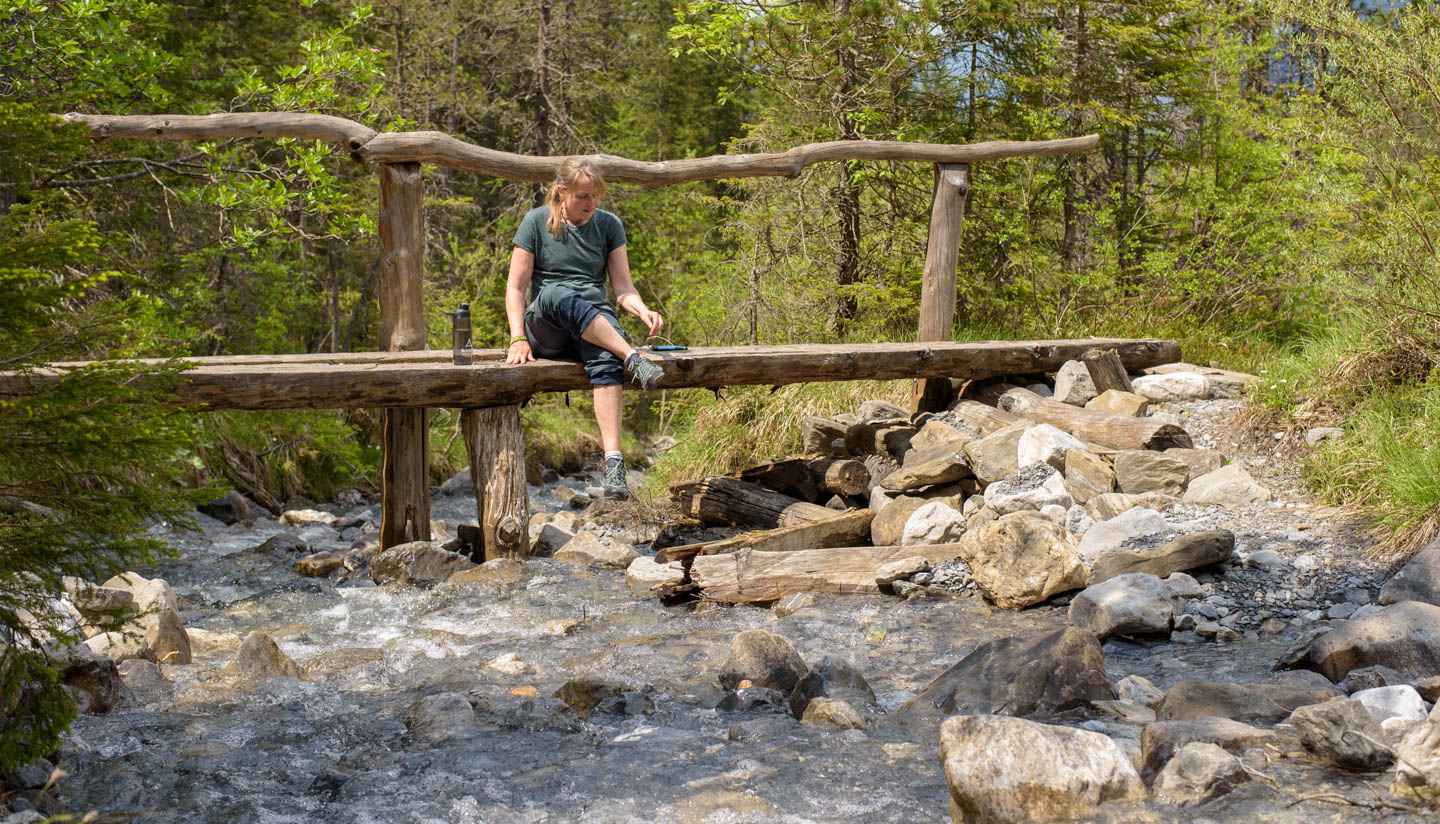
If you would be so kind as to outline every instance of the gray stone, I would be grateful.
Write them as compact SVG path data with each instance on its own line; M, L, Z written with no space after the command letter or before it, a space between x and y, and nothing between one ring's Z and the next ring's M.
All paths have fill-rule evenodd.
M232 489L227 492L219 498L202 505L198 508L200 512L227 525L232 525L238 523L249 525L254 519L249 500L241 493Z
M1156 777L1153 788L1157 795L1182 806L1206 803L1227 793L1250 779L1239 758L1214 744L1205 742L1192 742L1180 748Z
M1357 620L1351 620L1317 638L1311 643L1303 665L1317 671L1336 682L1341 681L1351 670L1372 665L1382 665L1414 677L1427 677L1440 672L1440 606L1414 601L1407 601L1385 607L1382 611Z
M1081 538L1094 526L1095 522L1081 505L1077 503L1071 506L1065 513L1063 524L1074 535Z
M1078 543L1077 549L1083 561L1092 566L1101 555L1118 549L1128 542L1136 539L1165 534L1171 532L1172 528L1159 513L1151 509L1135 508L1107 520L1097 522Z
M1170 402L1200 399L1208 397L1211 390L1206 376L1188 372L1176 372L1165 374L1140 376L1131 381L1135 392L1154 402Z
M1122 450L1115 455L1113 464L1118 490L1128 494L1142 494L1148 492L1158 492L1165 495L1178 496L1183 493L1190 476L1189 465L1182 461L1151 450Z
M858 420L865 421L908 419L910 412L895 404L884 400L872 399L862 403L856 413Z
M1018 444L1029 424L1019 423L998 431L978 440L966 444L963 449L975 476L981 483L990 484L1003 479L1018 468Z
M1156 708L1157 720L1162 721L1179 721L1210 717L1225 718L1237 721L1271 723L1285 718L1289 711L1270 700L1255 686L1221 682L1179 681L1167 692L1165 698Z
M1103 639L1113 635L1129 635L1163 633L1169 633L1173 609L1171 598L1163 582L1155 576L1141 573L1117 576L1087 588L1075 596L1068 611L1068 620L1071 625L1086 630Z
M1085 503L1086 511L1098 522L1108 520L1135 508L1145 508L1160 511L1172 505L1180 503L1180 499L1157 492L1152 492L1135 495L1115 492L1097 495Z
M891 491L905 491L940 484L948 484L970 476L971 470L962 450L955 448L944 448L932 453L917 456L912 449L903 467L887 476L880 484L881 488Z
M1353 699L1341 699L1330 702L1299 707L1290 715L1289 724L1296 729L1306 747L1326 761L1343 769L1369 771L1384 769L1394 762L1394 757L1388 748L1378 743L1383 739L1383 732L1363 704Z
M1002 516L1020 511L1037 511L1046 505L1053 504L1068 508L1073 502L1059 472L1047 464L1040 463L1019 468L1001 480L991 484L985 490L984 497L986 506Z
M532 545L532 552L537 555L551 555L565 545L575 537L575 532L551 521L540 526Z
M1382 605L1388 605L1408 600L1440 605L1440 538L1436 538L1418 552L1387 581L1381 590L1377 602Z
M900 543L904 546L927 545L950 543L958 541L966 531L965 517L956 509L942 501L930 501L918 508L906 521Z
M1305 442L1308 447L1313 448L1317 447L1326 440L1333 439L1338 439L1343 436L1343 429L1336 427L1317 427L1308 429L1304 437Z
M1065 403L1079 406L1094 398L1098 393L1087 368L1084 363L1078 360L1065 362L1057 371L1053 394L1053 399Z
M1250 504L1267 503L1271 497L1270 491L1256 482L1243 468L1236 464L1231 464L1191 480L1183 498L1185 503L1220 506L1233 509Z
M1225 462L1224 456L1215 450L1200 448L1176 448L1165 449L1162 454L1167 457L1181 461L1189 467L1189 478L1195 478L1210 473L1223 467Z
M1081 449L1068 451L1065 456L1065 477L1066 485L1076 503L1083 504L1100 495L1109 493L1114 489L1115 477L1113 470L1108 462L1088 450Z
M129 659L119 664L118 672L134 701L141 706L158 703L169 699L174 693L175 687L164 675L159 666L152 661L139 659Z
M901 544L906 524L914 513L922 507L933 501L945 503L953 507L959 505L958 497L927 498L921 495L902 495L892 499L879 510L871 523L871 543L876 546L897 546Z
M1082 586L1087 573L1076 549L1076 539L1064 527L1034 513L1021 512L1005 516L967 531L957 545L960 554L969 566L976 584L984 596L999 607L1018 609L1043 601L1054 595Z
M932 563L922 555L890 561L876 569L875 577L876 583L882 593L891 591L891 585L900 580L907 580L917 573L929 571L932 567Z
M580 564L584 566L602 568L626 569L639 555L632 546L623 544L617 546L607 543L591 532L581 532L555 552L554 558L558 561Z
M1067 452L1071 450L1085 450L1085 445L1078 439L1052 425L1043 423L1029 427L1022 435L1017 446L1017 465L1023 467L1037 463L1045 463L1060 471L1064 471Z
M861 672L846 658L829 654L807 671L790 692L787 701L791 713L798 719L803 719L812 701L821 698L831 698L842 699L852 704L863 706L873 705L876 699L873 690Z
M917 696L902 707L900 711L923 716L965 714L1000 714L1018 716L1061 712L1093 701L1114 699L1114 694L1105 676L1104 657L1098 640L1092 634L1071 627L1039 635L999 639L984 643L925 687Z
M1136 803L1145 800L1145 788L1124 750L1112 739L1101 733L996 716L965 716L947 719L941 727L940 756L950 794L953 820L958 824L1014 824L1086 818L1105 802Z
M424 741L439 742L474 731L478 726L474 710L467 697L457 692L446 692L420 697L408 710L405 717L407 727L411 735Z
M626 569L626 583L633 592L642 597L650 597L654 595L653 588L658 585L681 580L684 576L684 572L679 562L664 564L656 563L652 556L639 556L634 559Z
M1115 684L1115 690L1117 697L1122 700L1129 701L1148 708L1153 709L1163 700L1165 693L1144 677L1136 675L1127 675Z
M230 681L244 684L279 676L304 679L303 669L281 650L270 635L260 630L254 630L247 635L238 650L222 670L221 676Z
M46 647L45 651L51 667L57 671L60 681L76 701L77 711L82 714L102 714L110 711L120 700L122 683L116 662L82 644L66 648Z
M440 486L440 493L445 496L470 495L474 494L473 478L470 466L466 466L446 480Z
M1275 731L1262 729L1225 718L1212 717L1187 720L1159 721L1146 727L1141 735L1141 752L1142 774L1153 777L1183 746L1192 742L1205 742L1215 744L1231 754L1240 755L1247 749L1273 747L1283 752L1298 748L1299 741Z
M807 416L800 421L804 454L834 455L832 444L837 440L844 440L846 425L830 419L818 416Z
M1172 598L1182 600L1202 598L1205 596L1205 590L1195 578L1181 571L1177 571L1168 575L1163 579Z
M1428 710L1419 692L1409 685L1396 685L1361 690L1353 693L1350 697L1361 702L1370 712L1377 724L1391 718L1399 718L1407 720L1422 721L1426 718Z
M83 643L93 651L109 658L117 664L133 659L138 659L153 662L157 660L143 635L135 632L123 632L115 631L92 636Z
M1396 748L1397 762L1396 776L1391 786L1391 792L1402 800L1433 805L1440 801L1440 710L1434 710L1426 721L1409 732Z
M722 668L721 683L726 689L733 689L742 681L749 681L755 686L772 688L787 693L792 690L808 670L802 658L788 639L767 631L757 629L741 632L732 638L729 655Z
M457 553L435 547L428 540L395 545L372 558L370 565L371 578L377 584L401 584L419 587L430 587L446 580L456 573L476 566L470 559Z
M1088 582L1092 584L1120 574L1135 572L1144 572L1158 576L1169 576L1188 570L1223 562L1231 558L1235 541L1233 534L1226 530L1181 535L1157 546L1124 546L1102 552L1091 564Z

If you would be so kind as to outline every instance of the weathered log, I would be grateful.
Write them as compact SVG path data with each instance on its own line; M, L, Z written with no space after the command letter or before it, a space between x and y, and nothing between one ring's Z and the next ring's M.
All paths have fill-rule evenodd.
M381 519L380 542L383 549L412 541L427 540L431 538L427 464L428 450L428 409L383 409L382 413L381 462Z
M1129 416L1082 408L1045 398L1025 389L1001 382L981 390L979 396L992 398L1000 409L1040 423L1046 423L1065 431L1088 443L1112 449L1148 449L1161 450L1174 447L1192 448L1193 444L1188 434L1181 427L1154 419Z
M682 514L700 519L707 524L722 524L768 528L782 527L834 517L834 510L797 499L735 478L720 476L684 482L669 488Z
M471 408L521 403L535 393L587 389L590 381L580 364L549 360L506 366L502 350L477 351L474 365L454 366L447 349L417 361L419 353L355 353L350 356L296 356L288 361L236 362L224 357L192 359L199 365L181 375L173 392L177 405L205 404L210 409L417 407ZM665 368L661 388L718 387L749 384L774 385L807 382L910 379L927 376L957 376L975 379L1056 369L1097 344L1115 346L1130 369L1173 360L1180 355L1178 343L1168 340L1082 340L901 343L720 347L696 347L677 355L644 353ZM65 368L51 366L28 373L0 373L0 397L24 395L57 381Z
M1098 394L1110 390L1133 392L1133 388L1125 368L1118 355L1113 349L1097 349L1088 350L1081 359L1085 365Z
M483 537L484 561L504 557L522 559L530 553L527 532L529 517L523 434L518 405L465 410L461 414L462 430L470 460L473 488L477 503L478 519Z
M984 437L1018 423L1024 422L1024 418L998 409L992 405L974 399L967 391L966 397L955 402L949 410L959 421L975 431L979 437Z
M293 112L255 112L200 115L105 115L69 113L60 118L69 123L85 125L93 138L123 138L145 141L202 141L241 138L289 138L320 141L343 146L352 153L376 136L376 131L359 123L343 118L328 115Z
M823 495L859 495L867 489L870 475L863 462L851 459L807 458L790 458L760 465L743 470L733 476L744 481L757 484L814 503Z
M723 555L697 556L690 570L691 582L703 590L704 598L727 603L769 603L794 592L878 593L874 575L879 567L891 561L919 555L937 563L959 555L957 544L933 545L818 549L787 552L766 552L745 550Z
M968 193L969 165L936 164L926 255L923 272L920 313L917 341L945 341L950 340L956 307L956 286L959 249L966 197ZM938 412L946 408L954 396L950 380L942 377L917 379L912 391L911 414L925 411Z
M855 546L867 540L870 533L870 525L875 513L868 508L835 514L831 517L776 529L746 533L722 540L664 548L655 555L655 562L660 563L689 559L702 555L726 554L746 549L768 552L792 551L831 547Z

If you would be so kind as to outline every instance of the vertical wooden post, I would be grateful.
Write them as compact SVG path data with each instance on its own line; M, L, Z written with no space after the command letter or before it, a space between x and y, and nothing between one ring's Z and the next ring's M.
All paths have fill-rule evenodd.
M478 511L478 519L483 535L485 561L503 557L522 559L529 554L528 528L529 518L523 436L519 405L462 410L461 425L468 453Z
M381 312L380 347L382 351L402 351L424 349L423 276L425 231L423 207L424 186L420 163L379 164L379 208L380 270L378 298ZM382 410L382 461L381 548L430 538L427 409L389 408Z
M969 164L935 164L935 181L923 278L919 325L917 342L950 340L956 309L956 287L960 237L969 182ZM952 395L948 378L927 378L916 381L912 395L911 412L942 411L949 403Z

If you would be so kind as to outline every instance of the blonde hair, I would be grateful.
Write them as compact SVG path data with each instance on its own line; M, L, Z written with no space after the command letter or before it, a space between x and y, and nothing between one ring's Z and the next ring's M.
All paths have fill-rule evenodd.
M547 229L558 240L565 241L566 223L563 214L563 203L560 187L570 188L578 185L582 178L589 177L594 187L597 202L604 197L605 189L604 179L598 170L587 160L581 157L567 157L558 167L553 181L546 195L545 203L549 210Z

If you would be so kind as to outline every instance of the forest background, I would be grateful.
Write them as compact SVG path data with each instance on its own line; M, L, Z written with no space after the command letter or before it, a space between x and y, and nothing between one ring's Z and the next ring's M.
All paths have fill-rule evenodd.
M1434 3L1350 7L1332 0L1151 0L1057 3L1011 0L449 0L431 3L270 0L191 2L0 0L0 369L22 369L59 359L375 350L378 330L375 174L324 146L288 140L174 144L91 140L50 113L198 113L275 110L335 113L383 130L437 129L484 146L539 156L604 152L646 161L787 148L807 142L851 138L957 143L1101 135L1090 156L1006 160L975 166L961 249L956 339L1121 335L1178 337L1189 360L1254 370L1265 377L1250 409L1267 434L1336 423L1347 436L1307 455L1304 471L1325 499L1364 509L1393 548L1429 539L1440 523L1440 392L1432 377L1440 350L1440 89L1440 11ZM0 404L0 615L8 639L21 638L64 574L99 579L164 547L144 530L155 519L179 519L218 488L237 487L268 504L378 485L377 417L372 411L187 414L146 398L131 384L138 367L110 364L83 370L46 395ZM676 341L699 345L913 339L933 173L925 164L853 162L812 167L796 180L748 179L653 189L612 185L606 206L625 219L637 284ZM798 449L795 415L905 391L901 385L844 384L661 394L630 405L627 448L634 458L659 434L677 440L651 474L653 490L681 474L730 469ZM471 301L478 346L505 343L502 294L514 228L541 188L427 166L426 310L432 348L448 346L446 310ZM524 411L534 463L575 470L596 447L584 398L540 397ZM436 481L464 463L456 413L439 411L432 422ZM0 711L44 668L8 655L0 674ZM35 724L64 722L56 707Z

